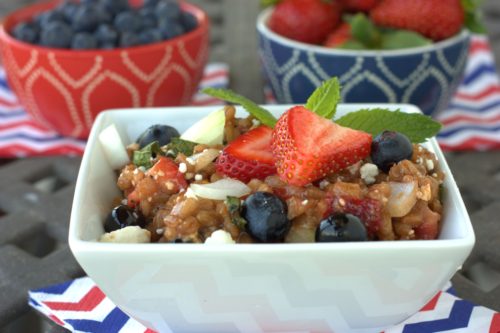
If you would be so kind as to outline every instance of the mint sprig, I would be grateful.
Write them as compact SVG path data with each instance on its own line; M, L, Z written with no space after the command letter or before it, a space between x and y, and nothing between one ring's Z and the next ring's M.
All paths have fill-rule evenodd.
M401 132L405 135L414 143L419 143L423 142L428 138L435 136L443 126L440 123L427 116L416 113L406 113L399 111L391 111L387 109L377 108L375 109L364 109L349 113L335 121L339 125L366 132L376 136L385 130Z
M276 119L269 111L255 103L249 99L232 91L228 89L212 88L204 88L201 92L228 102L242 105L248 112L263 124L270 127L274 127L276 123Z
M340 93L340 85L336 76L332 78L323 82L321 86L316 89L309 97L305 106L308 110L312 111L321 116L325 118L331 119L335 115L336 109L337 104L339 103L341 98Z

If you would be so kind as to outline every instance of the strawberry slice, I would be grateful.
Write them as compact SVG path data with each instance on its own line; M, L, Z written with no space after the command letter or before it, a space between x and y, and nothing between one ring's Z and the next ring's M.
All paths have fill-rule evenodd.
M240 136L229 144L222 152L216 162L216 167L217 171L233 178L246 182L254 178L263 179L272 174L276 173L273 157L270 144L273 130L266 126L260 126L251 130Z
M161 156L158 160L146 173L147 176L151 176L159 183L165 183L169 182L173 185L173 190L178 191L181 189L185 189L188 186L183 174L179 170L178 165L168 157Z
M272 134L272 149L278 174L280 178L292 185L302 186L324 177L328 174L339 171L367 157L370 153L372 136L367 133L340 126L329 120L319 116L301 106L296 106L284 113L278 121Z

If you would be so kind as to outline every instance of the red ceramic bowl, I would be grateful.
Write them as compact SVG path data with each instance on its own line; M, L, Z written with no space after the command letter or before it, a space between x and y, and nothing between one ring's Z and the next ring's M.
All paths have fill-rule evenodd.
M0 28L0 52L10 85L27 111L39 122L63 135L81 138L87 138L94 119L99 112L106 109L130 107L170 106L187 104L196 90L208 58L209 38L209 24L207 16L202 10L190 4L182 2L182 8L196 16L200 25L194 30L171 40L143 46L110 50L100 50L76 51L41 47L16 40L9 33L15 25L57 5L60 1L52 1L26 7L7 16Z

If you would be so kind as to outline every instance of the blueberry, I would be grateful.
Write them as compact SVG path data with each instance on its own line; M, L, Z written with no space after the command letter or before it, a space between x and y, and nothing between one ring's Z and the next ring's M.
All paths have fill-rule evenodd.
M155 141L158 141L160 146L168 145L173 137L179 137L180 135L178 131L174 128L167 125L163 125L157 124L149 127L140 135L136 141L139 145L141 149L142 148Z
M371 147L371 158L374 164L378 165L378 168L387 173L393 165L403 160L411 158L413 153L413 147L411 142L404 134L393 131L384 131L373 140Z
M98 45L97 39L92 34L83 32L82 33L78 33L74 35L71 46L72 49L96 49Z
M167 18L176 20L180 18L181 13L181 9L179 4L175 1L169 0L164 1L166 0L158 2L158 3L155 10L158 20L161 20Z
M73 33L72 29L68 24L61 22L51 22L42 28L40 39L40 44L44 46L58 48L68 48L71 44Z
M154 8L148 7L144 7L139 10L138 13L141 18L142 22L143 29L152 29L157 27L157 20Z
M41 14L37 17L37 20L41 27L45 26L49 23L54 22L63 22L67 23L65 15L61 12L57 10L52 10L54 11L47 11Z
M150 44L162 41L162 35L160 31L156 29L149 29L144 31L139 34L139 37L141 44Z
M359 241L367 241L367 232L364 224L359 218L351 214L338 214L336 215L332 215L321 221L319 226L317 227L315 237L316 242L336 242Z
M12 35L17 39L28 43L32 43L33 44L37 42L39 34L40 33L38 25L35 24L30 22L23 22L17 25L16 25L12 32Z
M64 17L66 22L72 22L75 14L79 7L76 3L70 1L66 1L60 5L57 9Z
M159 23L158 28L162 34L163 39L168 40L183 34L184 33L184 29L181 24L173 20L161 20Z
M188 12L182 12L181 17L181 22L183 26L185 31L188 32L193 30L197 27L198 23L196 17L192 14Z
M81 5L76 11L73 18L72 25L75 32L92 32L96 29L100 22L100 14L96 7L91 5Z
M142 27L142 21L140 17L137 13L130 11L120 12L115 18L114 21L114 27L120 32L130 32L134 33L140 31Z
M247 230L253 238L261 242L278 242L283 240L290 227L291 223L287 216L287 206L281 199L273 194L266 192L255 192L246 199L243 208L242 216L247 222Z
M152 8L156 7L157 3L158 5L159 0L144 0L143 5L143 7L147 7Z
M98 1L100 0L80 0L80 3L84 5L94 5L100 2Z
M109 232L127 227L128 226L137 226L144 227L146 224L145 218L138 212L135 211L131 208L125 205L120 205L113 208L106 218L104 225L105 232Z
M119 42L119 46L122 47L131 47L141 45L139 37L136 33L129 32L126 32L121 34Z
M115 15L121 12L129 10L130 8L128 1L129 0L101 0L101 3L106 7L108 11L114 15Z
M96 30L94 34L96 38L100 45L111 44L116 45L119 38L119 32L112 26L108 24L101 24Z
M109 50L117 48L119 46L115 43L109 42L104 42L106 43L101 43L99 44L99 48L102 49Z
M113 21L113 15L102 3L98 3L94 5L95 8L99 14L98 19L100 24L108 23L112 23Z

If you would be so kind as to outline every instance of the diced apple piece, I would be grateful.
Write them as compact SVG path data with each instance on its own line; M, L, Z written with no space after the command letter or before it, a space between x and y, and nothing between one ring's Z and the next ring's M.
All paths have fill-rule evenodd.
M223 138L225 122L225 113L224 108L220 110L216 111L209 114L195 123L189 128L181 135L181 139L190 141L202 144L210 145L223 144Z
M117 170L129 163L129 157L127 153L125 145L124 145L116 127L113 123L107 127L99 134L98 139L101 144L107 159L113 169Z

